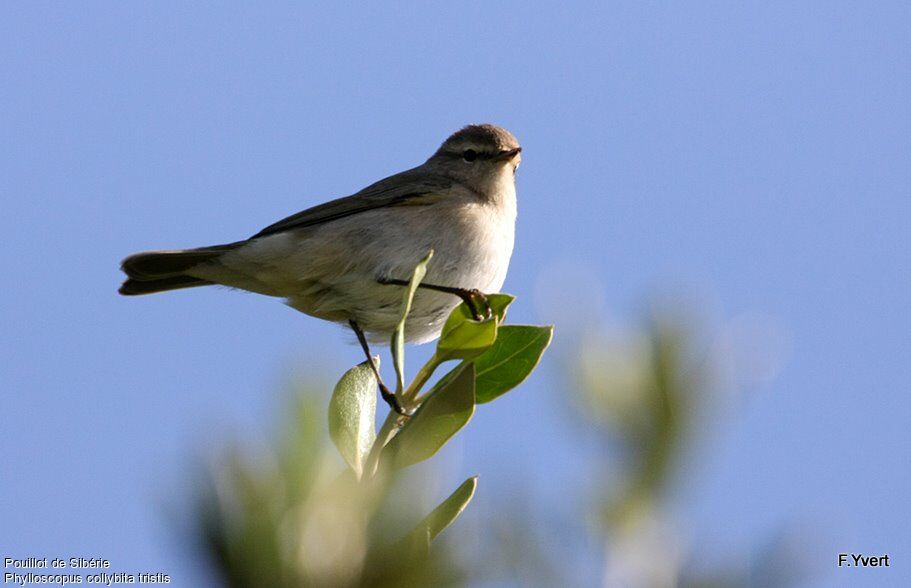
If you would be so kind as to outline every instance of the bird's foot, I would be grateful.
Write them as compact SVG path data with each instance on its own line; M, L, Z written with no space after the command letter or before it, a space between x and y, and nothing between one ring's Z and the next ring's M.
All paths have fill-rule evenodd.
M403 416L410 416L410 413L403 408L397 397L381 380L378 381L381 397L387 403L394 412Z
M478 321L490 319L493 314L492 308L486 295L477 289L464 290L465 295L462 298L472 313L474 320Z

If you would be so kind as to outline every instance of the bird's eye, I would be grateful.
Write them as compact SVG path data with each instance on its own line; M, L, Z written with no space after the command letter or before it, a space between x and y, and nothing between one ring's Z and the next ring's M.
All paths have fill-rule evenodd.
M470 162L474 161L477 157L477 152L471 149L468 149L463 152L462 157L466 162Z

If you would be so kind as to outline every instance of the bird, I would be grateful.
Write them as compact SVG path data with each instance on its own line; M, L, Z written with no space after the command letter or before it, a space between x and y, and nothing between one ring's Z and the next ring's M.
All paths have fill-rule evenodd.
M120 263L126 277L118 293L133 296L211 285L219 285L284 299L288 306L313 317L350 326L370 359L368 343L387 343L401 317L402 291L416 266L432 249L434 253L405 323L405 342L424 343L438 338L447 317L462 298L476 312L486 293L498 292L505 281L514 245L517 205L515 175L521 161L521 147L513 133L493 124L470 124L455 132L422 164L373 183L358 192L307 209L273 223L246 239L225 244L187 249L148 251L130 255Z

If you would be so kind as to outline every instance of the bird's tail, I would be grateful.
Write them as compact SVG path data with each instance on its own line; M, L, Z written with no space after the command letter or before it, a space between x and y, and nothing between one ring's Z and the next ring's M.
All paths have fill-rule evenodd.
M129 278L120 286L119 293L123 295L142 295L178 289L209 285L213 282L188 275L185 272L201 264L213 261L223 254L239 246L242 242L194 249L143 252L132 255L122 261L121 268Z

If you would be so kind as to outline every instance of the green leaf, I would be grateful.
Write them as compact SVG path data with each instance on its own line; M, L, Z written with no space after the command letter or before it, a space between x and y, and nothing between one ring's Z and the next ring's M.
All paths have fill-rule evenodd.
M414 541L424 541L428 543L434 539L444 530L452 524L465 509L472 499L477 487L477 476L473 476L460 485L450 496L423 519L410 534Z
M522 383L536 367L552 339L553 326L506 325L500 327L496 341L487 351L474 360L476 372L476 400L478 404L489 402Z
M450 314L441 332L441 337L445 337L450 332L458 326L466 321L475 322L472 313L467 304L462 301ZM496 318L498 323L502 323L505 319L507 307L515 300L514 296L502 293L485 295L492 312L494 318Z
M493 314L497 319L498 323L504 322L508 306L515 300L515 296L504 293L496 293L494 294L488 294L487 298Z
M417 463L431 457L453 436L469 422L474 411L475 399L475 372L473 364L465 364L459 373L455 374L447 384L438 388L422 403L420 407L384 449L384 456L391 456L393 467L402 468Z
M354 367L345 373L335 387L329 406L329 430L331 438L342 456L359 478L362 473L363 467L376 436L374 428L375 422L377 380L369 364L365 362ZM378 366L380 357L375 357Z
M527 378L536 366L552 339L553 327L514 325L499 326L496 342L485 352L473 360L476 370L476 404L489 402L517 386ZM434 393L436 389L446 385L468 362L462 362L452 370L440 378L428 394Z
M504 320L507 308L515 298L511 295L498 293L487 295L487 299L492 311L492 318L479 321L474 320L469 307L463 302L451 312L443 328L437 346L437 358L440 362L455 359L470 359L479 355L489 348L497 338L497 327Z
M470 359L484 353L495 341L497 337L497 320L493 318L481 322L472 320L463 321L438 340L436 354L440 362L452 359Z
M426 274L426 267L433 255L432 248L427 254L417 265L414 270L408 286L404 292L401 317L392 335L391 344L391 350L393 357L397 380L396 394L401 394L404 388L404 330L407 317L410 311L414 295L420 283Z

